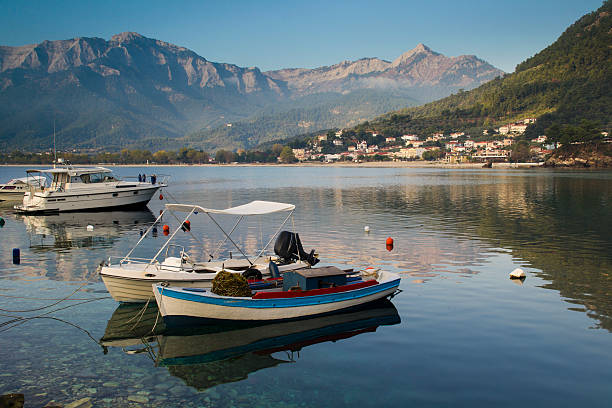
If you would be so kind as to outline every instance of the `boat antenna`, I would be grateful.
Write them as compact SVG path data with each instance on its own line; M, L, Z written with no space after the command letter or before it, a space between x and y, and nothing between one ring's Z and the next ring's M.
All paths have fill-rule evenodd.
M53 168L56 168L57 157L56 150L56 121L54 116L54 131L53 135L54 149L54 157Z

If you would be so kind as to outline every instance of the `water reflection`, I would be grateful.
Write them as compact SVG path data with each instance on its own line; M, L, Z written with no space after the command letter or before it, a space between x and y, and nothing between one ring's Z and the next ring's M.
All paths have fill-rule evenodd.
M73 212L43 215L16 215L17 219L24 223L30 240L30 248L36 251L51 251L75 248L88 248L111 247L122 232L140 228L146 228L156 220L150 209L140 210L100 212Z
M237 323L188 327L179 330L167 331L158 317L156 305L121 305L116 309L108 323L100 344L104 347L119 347L127 354L148 353L158 366L167 367L170 374L182 379L186 384L200 391L221 384L243 380L251 373L285 363L296 362L302 348L329 341L334 342L377 330L379 326L399 324L401 320L396 308L390 301L385 300L356 311L349 311L310 319L275 323Z

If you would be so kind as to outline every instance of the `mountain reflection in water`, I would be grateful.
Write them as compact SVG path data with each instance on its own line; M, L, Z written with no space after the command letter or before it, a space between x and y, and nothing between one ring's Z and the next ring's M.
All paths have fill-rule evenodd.
M379 326L400 324L401 320L397 310L390 301L384 300L355 311L349 311L314 318L272 323L230 323L188 327L168 332L157 318L157 305L121 305L116 309L108 323L100 344L104 347L120 347L128 354L148 353L158 366L166 366L172 375L182 379L188 385L201 391L219 384L244 380L250 373L284 363L295 362L302 348L329 341L334 342L369 332L375 332ZM274 354L281 352L287 353L280 356Z

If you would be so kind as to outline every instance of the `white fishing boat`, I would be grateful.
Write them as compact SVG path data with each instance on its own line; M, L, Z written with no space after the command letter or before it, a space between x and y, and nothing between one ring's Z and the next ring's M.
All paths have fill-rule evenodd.
M217 273L223 270L242 274L249 279L260 279L265 276L270 276L269 264L272 260L278 269L279 275L290 270L310 267L318 262L313 250L308 254L303 250L298 234L287 231L279 232L295 211L295 205L266 201L254 201L247 204L222 210L205 208L190 204L166 204L165 209L144 234L128 254L120 258L110 257L100 270L100 275L110 294L115 300L123 302L146 302L153 299L152 283L165 282L174 286L187 287L210 288ZM231 236L244 217L248 217L271 214L284 211L289 213L280 226L265 245L255 254L249 257ZM188 233L205 248L203 242L191 233L190 218L197 216L208 216L223 234L224 238L204 260L199 260L186 252L185 247L172 243L177 233L182 230ZM178 226L152 258L136 258L131 255L145 238L160 226L160 222L169 212L178 222ZM228 241L243 256L224 259L217 259L219 249ZM216 220L216 216L228 216L238 218L230 232L226 232ZM265 255L265 252L275 238L274 255ZM176 212L188 214L181 219L176 216Z
M0 184L0 202L7 201L22 201L25 193L31 190L37 191L41 191L42 188L46 187L46 177L42 176L31 176L33 177L15 178L4 184Z
M283 277L283 287L258 291L254 291L250 297L223 296L214 293L210 290L199 288L184 288L168 286L164 284L154 284L155 298L166 325L181 325L193 320L218 321L267 321L295 319L323 315L359 306L394 295L400 283L399 275L386 271L367 269L351 275L336 267L329 266L321 268L300 269L285 273Z
M150 182L142 181L126 181L114 176L111 170L103 167L81 167L63 166L44 170L36 169L27 170L28 177L38 177L43 176L51 179L50 187L39 190L32 188L25 192L22 205L14 206L17 211L25 213L36 213L93 210L104 210L114 208L142 207L146 205L159 188L167 186L166 179L159 180L153 175Z

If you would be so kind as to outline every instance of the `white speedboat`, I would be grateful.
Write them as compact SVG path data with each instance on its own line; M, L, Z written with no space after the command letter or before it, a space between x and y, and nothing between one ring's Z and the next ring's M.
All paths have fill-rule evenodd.
M79 167L67 166L42 170L37 169L27 170L28 176L48 176L51 180L50 187L44 188L39 191L34 190L26 191L23 198L23 204L15 206L16 210L25 213L63 212L68 211L97 210L123 207L141 207L146 205L158 189L167 186L165 179L158 182L154 176L152 182L132 181L124 181L113 175L112 170L102 167Z
M39 191L46 186L46 178L43 176L32 176L30 177L18 178L10 180L10 181L4 184L0 184L0 201L22 201L25 193L32 190Z
M115 300L123 302L147 302L153 299L152 283L165 282L174 286L185 287L210 288L217 273L222 270L239 273L251 280L260 280L265 276L270 276L270 262L273 261L278 270L279 276L286 271L310 267L318 262L313 250L309 255L303 250L298 234L286 231L280 232L283 226L292 216L295 206L291 204L263 201L254 201L247 204L222 210L204 208L198 205L184 204L167 204L165 209L127 255L121 258L110 257L100 270L100 275L110 294ZM225 239L217 245L217 250L208 255L208 260L198 261L188 254L184 247L171 243L178 231L184 230L190 232L190 217L197 216L208 216L224 235ZM230 237L240 222L247 216L256 216L269 214L278 212L290 212L281 225L265 246L249 257L242 248ZM176 220L180 222L174 232L152 259L135 258L131 255L148 234L159 225L160 221L167 212L171 213ZM242 254L242 258L217 259L217 251L228 241ZM215 219L219 215L238 217L233 228L228 234ZM274 247L275 256L264 255L265 251L278 234ZM177 212L188 213L182 220L176 215ZM171 248L178 251L178 256L172 256ZM205 245L192 234L193 238Z

